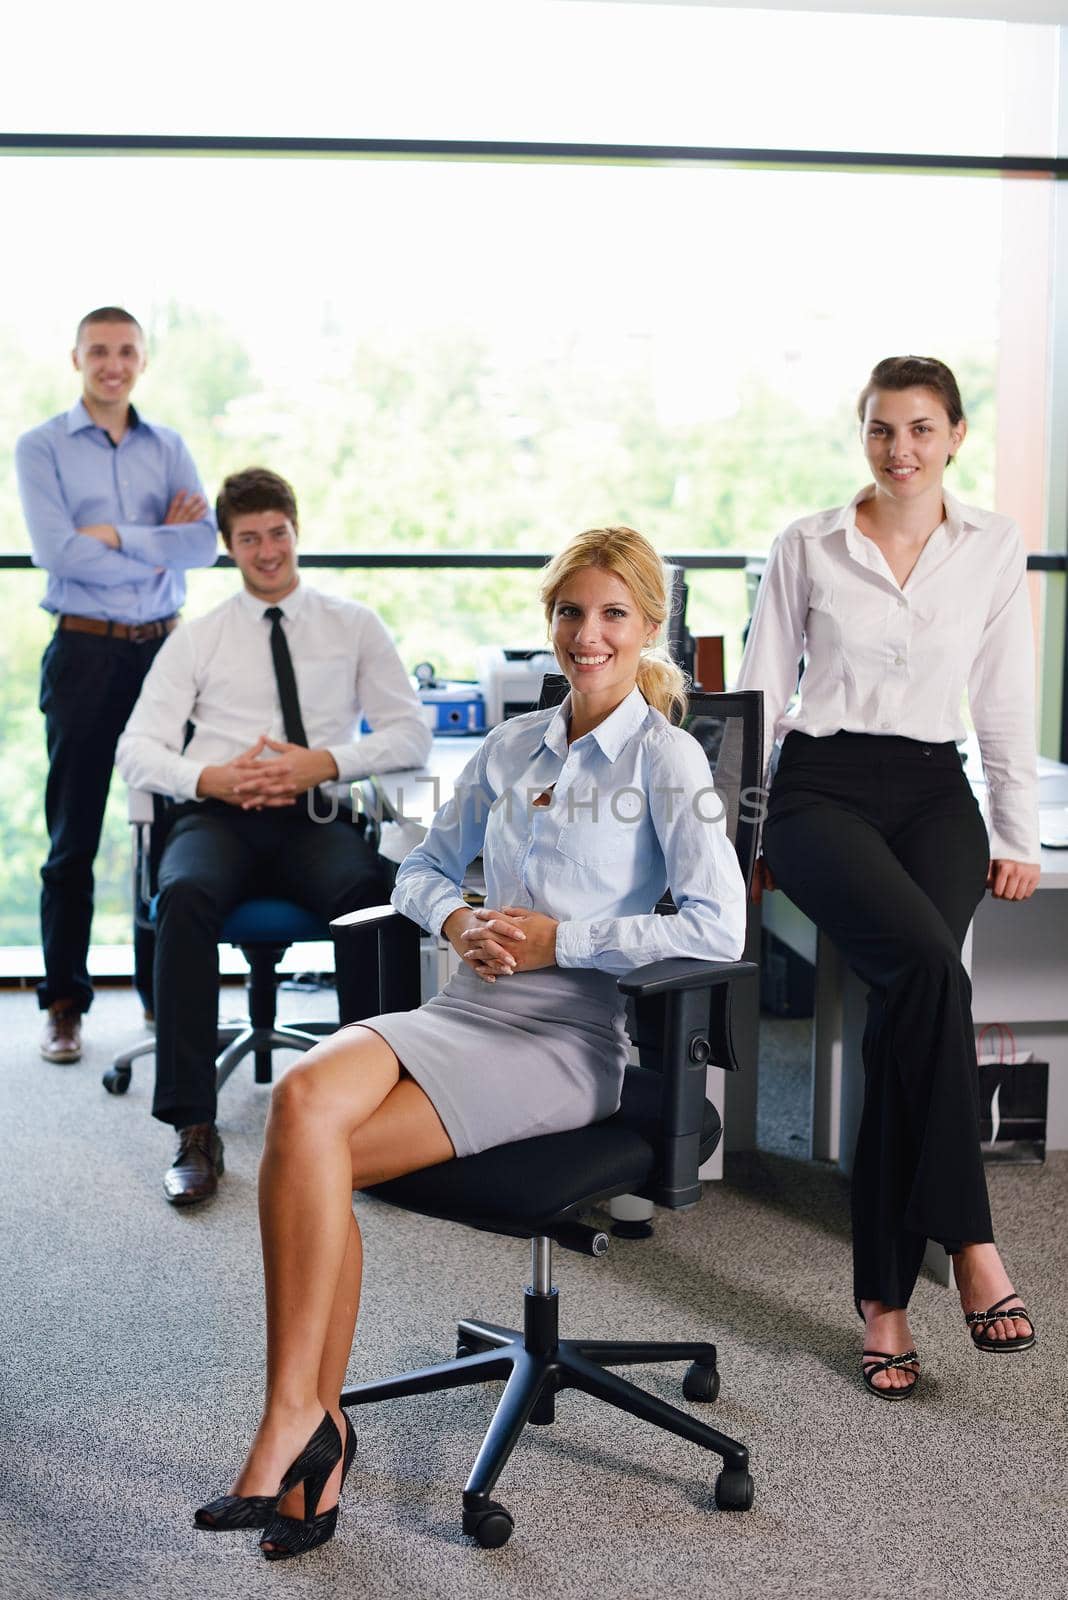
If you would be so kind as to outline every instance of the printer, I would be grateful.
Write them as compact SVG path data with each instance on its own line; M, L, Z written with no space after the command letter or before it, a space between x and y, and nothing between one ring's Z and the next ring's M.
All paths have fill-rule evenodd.
M476 653L476 672L484 703L486 727L491 727L513 716L537 709L542 680L546 674L560 671L555 656L547 647L528 649L512 649L496 646L481 646Z
M420 662L414 669L413 676L424 719L435 735L466 735L483 733L487 727L482 694L473 682L461 682L439 679L431 662Z

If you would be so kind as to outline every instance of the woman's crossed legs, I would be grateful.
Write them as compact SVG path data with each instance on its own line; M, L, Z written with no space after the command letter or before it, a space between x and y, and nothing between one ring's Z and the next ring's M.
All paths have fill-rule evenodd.
M351 1349L360 1297L362 1241L352 1210L352 1190L451 1159L455 1150L427 1094L404 1072L392 1049L370 1029L355 1025L322 1042L281 1078L273 1090L259 1180L259 1205L266 1299L267 1359L265 1408L251 1448L231 1492L245 1496L276 1494L282 1476L328 1411L344 1438L339 1402ZM304 1491L298 1485L278 1506L283 1515L301 1517ZM320 1498L320 1512L337 1503L341 1474L340 1462Z

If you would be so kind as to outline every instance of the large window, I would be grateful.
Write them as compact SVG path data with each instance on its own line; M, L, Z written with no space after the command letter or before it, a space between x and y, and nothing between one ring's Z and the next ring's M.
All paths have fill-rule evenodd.
M179 12L128 0L111 0L105 22L79 0L54 0L45 8L18 7L5 21L6 59L28 66L5 76L6 128L77 133L122 132L595 142L1000 155L1006 150L1006 23L888 15L839 15L682 4L608 4L586 0L319 0L296 7L284 0L186 0ZM1028 154L1054 153L1052 113L1044 146Z
M146 321L152 356L137 397L146 412L181 429L212 492L225 472L260 461L290 476L301 500L303 542L308 550L550 550L578 527L624 519L650 532L662 550L762 550L793 515L848 496L862 479L851 400L876 358L905 350L942 355L959 371L973 426L955 481L963 497L994 502L1005 181L987 176L591 162L61 154L0 157L5 210L30 248L6 253L0 320L0 546L27 549L13 485L11 445L20 430L71 403L76 391L66 356L76 318L92 304L120 301ZM284 37L269 6L241 59L233 51L228 10L203 34L189 6L159 82L132 75L102 103L87 19L72 10L77 42L60 69L61 103L15 87L6 112L24 132L156 132L621 141L998 154L1005 148L1004 25L761 15L686 7L544 3L502 7L304 7L300 31ZM0 663L9 686L2 726L0 945L36 943L36 873L43 851L43 746L33 680L48 620L34 609L40 577L3 574ZM477 643L536 644L544 635L530 573L317 572L315 581L368 599L391 623L404 659L469 676ZM740 573L703 573L691 578L691 628L726 634L729 669L737 664L746 599ZM98 940L125 940L128 840L118 783L100 864ZM906 57L941 85L903 118L890 91ZM192 574L189 609L200 612L232 588L232 573ZM199 76L181 88L193 37ZM266 76L262 53L285 46ZM322 49L328 16L338 48ZM20 19L24 45L39 23Z

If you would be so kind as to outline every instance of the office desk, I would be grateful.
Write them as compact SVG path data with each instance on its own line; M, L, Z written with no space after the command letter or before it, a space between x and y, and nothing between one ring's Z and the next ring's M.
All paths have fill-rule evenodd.
M1068 1149L1068 893L1068 850L1042 849L1040 886L1028 902L1011 903L984 897L964 944L963 959L973 984L973 1015L977 1026L1000 1021L1011 1028L1019 1047L1050 1063L1047 1147ZM813 1041L812 1155L850 1169L863 1096L863 1071L860 1052L866 1009L866 986L850 972L834 947L781 892L776 891L763 899L763 925L816 967L816 998ZM1068 767L1042 758L1039 764L1040 806L1054 808L1068 806ZM978 769L978 754L970 752L969 768ZM972 785L981 797L984 784L979 779Z
M456 783L466 764L481 746L484 736L468 735L439 736L434 737L428 764L424 767L378 774L374 780L382 801L384 819L403 819L424 833L437 809L451 797Z
M388 772L373 776L377 817L381 825L380 853L397 865L422 840L437 810L452 797L458 777L482 743L483 735L434 736L427 766ZM424 1003L444 986L460 964L447 940L427 937L421 941L421 996ZM480 865L465 875L464 890L480 888Z

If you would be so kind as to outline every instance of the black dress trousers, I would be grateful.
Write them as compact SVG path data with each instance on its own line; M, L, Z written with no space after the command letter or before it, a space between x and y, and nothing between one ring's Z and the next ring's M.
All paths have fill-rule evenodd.
M245 812L217 800L179 806L160 862L155 965L156 1035L156 1078L153 1115L177 1128L216 1120L215 1064L219 998L218 938L227 913L249 898L274 897L291 900L326 919L388 899L383 864L365 842L350 813L342 809L331 822L314 819L303 795L294 806ZM337 980L341 1015L358 1015L359 974L345 968L347 944L339 943Z
M955 745L843 732L820 739L793 731L784 742L764 831L764 853L777 884L826 933L870 990L864 1042L865 1096L853 1170L854 1297L907 1306L929 1238L949 1248L993 1238L979 1139L978 1079L969 980L959 958L964 937L984 889L989 860L988 836Z
M94 898L94 867L119 738L138 698L146 674L164 641L163 637L136 643L124 639L56 629L42 658L39 706L44 716L49 767L44 804L51 851L42 869L41 926L45 979L37 991L42 1009L57 1001L72 1001L80 1012L88 1011L93 993L87 967ZM145 938L134 936L139 967L144 965ZM138 972L138 987L148 1002L146 974Z

